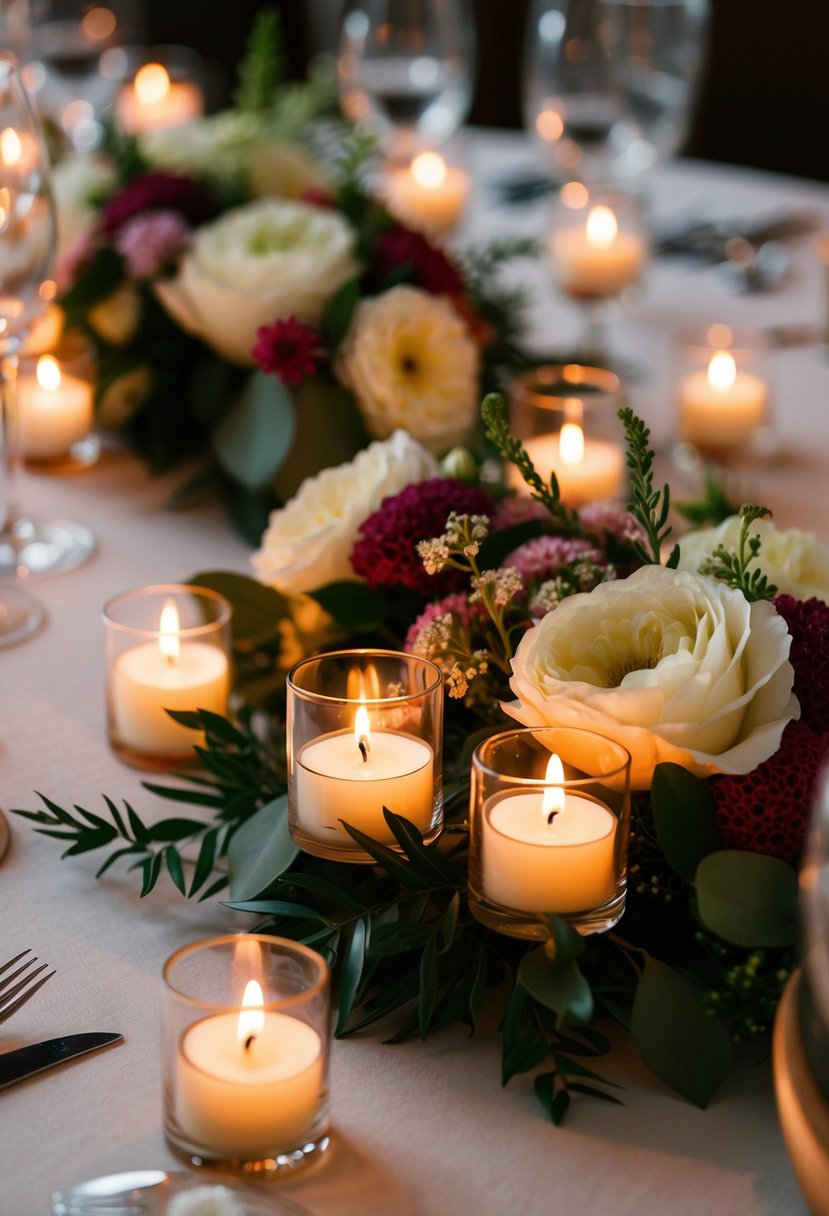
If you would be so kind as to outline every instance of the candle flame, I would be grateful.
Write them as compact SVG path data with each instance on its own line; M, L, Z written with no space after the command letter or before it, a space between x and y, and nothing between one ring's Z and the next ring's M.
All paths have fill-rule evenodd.
M587 243L595 249L606 249L610 247L616 238L618 230L618 223L612 210L603 204L592 207L588 215L585 228Z
M443 158L437 152L425 152L420 154L412 161L411 168L412 176L418 185L426 189L438 189L444 183L447 173L446 164Z
M559 435L559 453L562 463L570 465L579 465L584 459L584 437L582 428L578 423L566 422L562 425Z
M246 985L242 1001L243 1008L239 1015L238 1022L238 1040L247 1050L255 1038L263 1029L265 1021L264 1008L264 999L261 986L257 980L250 980Z
M143 66L136 74L134 84L135 91L138 101L143 105L153 105L161 101L170 92L170 78L168 73L162 65L157 63L151 63Z
M180 625L179 616L176 604L172 599L167 599L162 608L159 629L159 647L162 653L171 663L178 660L180 653L180 639L179 635Z
M61 386L61 372L57 362L50 354L39 357L36 367L36 376L39 386L46 391L54 392Z
M713 389L719 392L727 392L733 385L736 379L736 364L732 355L725 351L717 351L712 357L710 361L707 374L709 383Z
M354 722L354 733L356 741L364 762L367 762L371 750L370 743L370 726L368 712L365 705L360 705L356 710Z
M6 127L0 134L0 160L5 165L10 167L15 165L20 161L22 153L22 144L19 133L10 127Z
M548 786L544 791L542 801L542 810L545 818L551 826L556 816L564 810L564 791L560 784ZM564 772L562 763L558 755L553 752L548 762L545 777L546 782L564 783Z

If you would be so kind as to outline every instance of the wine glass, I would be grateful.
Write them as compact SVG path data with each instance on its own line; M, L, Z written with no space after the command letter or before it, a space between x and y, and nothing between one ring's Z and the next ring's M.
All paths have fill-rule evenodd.
M687 132L703 57L709 0L533 0L525 53L524 118L562 176L587 181L619 181L637 177L677 151Z
M30 325L54 290L54 282L49 278L55 249L56 217L49 179L49 162L42 134L22 82L16 58L10 52L0 50L0 400L3 422L3 517L0 535L0 576L54 573L74 567L91 555L95 542L89 529L64 521L42 521L26 516L13 500L20 463L19 441L16 413L16 386L20 350Z
M408 160L423 147L440 145L452 136L464 121L471 101L474 28L466 0L349 0L342 21L337 61L338 88L345 115L376 133L382 151L393 159Z

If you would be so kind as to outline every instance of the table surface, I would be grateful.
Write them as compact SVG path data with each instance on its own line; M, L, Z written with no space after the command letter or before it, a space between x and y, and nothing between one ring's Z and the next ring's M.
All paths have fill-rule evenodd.
M332 1067L333 1147L322 1166L279 1187L320 1216L500 1216L508 1211L630 1214L638 1212L776 1214L804 1211L783 1148L774 1111L769 1061L748 1057L703 1113L677 1097L646 1071L624 1040L604 1063L606 1073L624 1086L624 1108L585 1099L576 1103L561 1130L547 1124L525 1078L500 1089L498 1030L493 1016L472 1040L459 1030L400 1046L383 1046L370 1033L334 1045ZM134 879L112 872L96 883L94 856L60 862L58 846L13 818L11 847L0 869L0 960L28 946L58 971L33 1001L0 1029L0 1050L73 1031L119 1030L126 1041L116 1048L14 1087L0 1097L0 1216L47 1214L52 1190L104 1173L176 1164L162 1138L158 1019L161 963L179 945L250 921L213 903L190 906L163 879L151 897L140 903ZM115 593L144 584L185 579L206 568L249 570L249 552L226 524L218 506L176 515L163 508L176 477L153 479L130 454L112 449L91 472L67 480L26 475L22 497L30 512L87 522L96 532L100 550L83 569L31 585L48 610L48 624L36 637L0 655L0 801L4 807L34 807L34 790L97 810L102 793L131 800L146 814L170 813L109 750L104 733L102 604ZM614 327L614 339L644 370L630 397L662 442L673 428L672 335L693 323L820 323L826 309L825 284L811 237L791 242L793 270L788 284L764 296L728 296L712 271L662 259L652 265L643 299ZM829 541L829 366L822 348L812 345L775 354L775 406L784 451L773 467L745 476L744 497L771 505L781 524L811 527ZM653 214L659 219L696 209L762 214L780 207L810 207L829 225L829 187L701 163L678 163L659 171L652 185ZM458 241L508 233L544 234L546 203L498 211L487 184L534 162L527 146L517 137L487 132L471 141L471 161L480 185ZM541 351L572 341L578 325L570 307L555 298L543 265L522 266L519 277L533 289L532 336Z

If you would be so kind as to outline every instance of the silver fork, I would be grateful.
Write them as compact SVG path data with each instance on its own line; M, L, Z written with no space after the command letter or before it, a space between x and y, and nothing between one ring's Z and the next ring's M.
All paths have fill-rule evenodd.
M0 1022L4 1021L23 1005L55 974L54 969L41 978L37 979L46 968L48 964L42 964L38 967L33 967L38 958L33 955L9 975L5 975L14 965L31 953L30 947L29 947L0 967L0 988Z

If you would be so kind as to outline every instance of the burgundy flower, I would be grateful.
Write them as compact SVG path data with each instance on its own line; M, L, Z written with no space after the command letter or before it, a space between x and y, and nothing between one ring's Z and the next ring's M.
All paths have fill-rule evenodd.
M106 203L103 215L103 229L108 238L112 238L122 226L135 216L143 212L161 210L178 212L193 226L197 226L217 215L219 208L218 203L206 189L191 177L160 171L146 171L138 174Z
M432 294L460 296L464 293L464 283L460 270L441 250L432 245L424 235L409 229L399 222L394 222L375 242L371 250L367 278L370 287L379 287L404 264L411 269L406 281Z
M309 187L300 196L300 201L316 206L327 208L331 208L336 206L336 198L331 192L319 187Z
M776 857L795 866L803 853L818 776L829 753L829 733L815 734L803 722L793 721L786 726L779 751L748 774L718 777L711 786L717 804L716 817L723 835L724 847L761 853Z
M378 510L361 525L359 538L352 553L352 563L355 573L366 578L371 587L401 585L426 595L447 593L463 584L466 576L460 571L448 570L436 575L427 575L416 549L417 542L442 534L449 514L453 510L461 514L490 514L492 502L484 491L451 478L434 478L408 486L398 494L385 498Z
M801 705L801 721L818 734L829 732L829 605L816 598L800 601L789 595L780 595L774 601L774 605L787 624L792 640L789 658L795 672L794 691Z
M298 384L306 377L314 374L319 364L324 361L325 355L321 348L322 342L321 336L312 326L298 321L294 314L285 319L278 319L270 326L258 328L256 332L257 341L250 352L265 374L275 374L286 384Z

